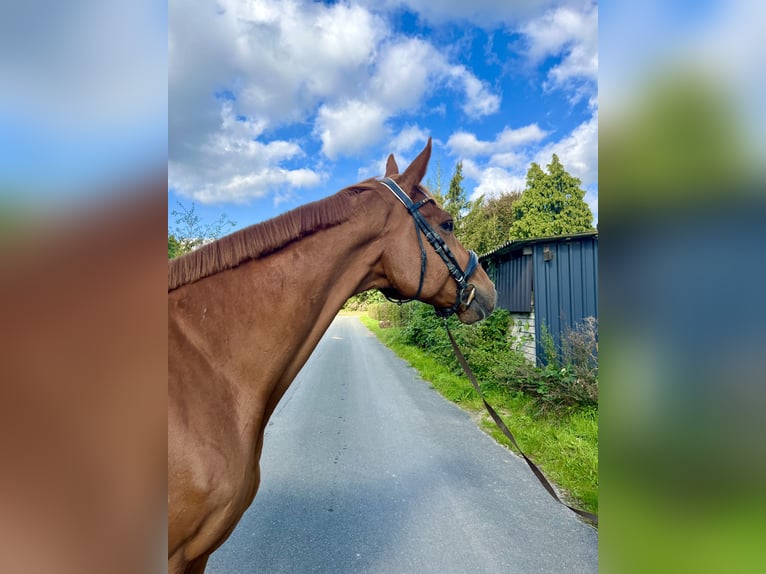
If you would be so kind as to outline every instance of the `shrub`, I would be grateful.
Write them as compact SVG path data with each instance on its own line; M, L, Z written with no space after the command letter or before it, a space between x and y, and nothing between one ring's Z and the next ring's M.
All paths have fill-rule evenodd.
M447 349L451 348L445 331L443 327L443 320L435 314L433 307L416 301L411 306L411 313L403 327L402 334L403 342L427 350L432 354L442 358L446 356Z
M377 290L369 290L350 297L344 305L342 309L349 311L362 311L367 310L369 306L378 303L386 301L382 294Z
M367 307L367 311L369 316L381 322L385 322L391 327L401 327L406 324L409 317L412 313L412 307L405 305L400 305L386 301L370 303Z
M557 352L553 337L544 325L542 326L541 343L543 350L545 365L537 367L528 363L521 364L508 370L501 366L493 371L494 377L501 384L537 397L544 408L575 407L598 407L597 328L596 320L590 316L574 329L566 329L561 335L561 353Z
M544 327L542 343L547 357L546 366L535 366L525 359L522 353L512 349L510 313L503 309L497 309L488 318L473 325L462 325L454 316L448 319L450 328L475 375L483 386L500 386L513 393L521 392L535 398L543 410L554 408L597 407L598 400L596 322L591 317L581 325L562 334L562 352L558 354L553 338ZM400 327L399 340L403 343L422 349L458 375L462 375L462 369L452 349L441 318L437 316L431 306L418 302L401 306L388 302L369 304L368 313L374 320L389 322L392 327Z

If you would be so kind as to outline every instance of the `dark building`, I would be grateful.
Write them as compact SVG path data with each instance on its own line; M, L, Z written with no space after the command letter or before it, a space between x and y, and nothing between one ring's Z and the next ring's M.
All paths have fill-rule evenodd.
M574 329L588 317L598 318L598 231L584 233L511 241L480 257L481 263L495 283L498 293L498 307L508 310L514 319L513 334L516 340L515 347L533 361L539 361L543 356L541 333L544 325L552 336L557 348L561 346L561 335L567 328Z

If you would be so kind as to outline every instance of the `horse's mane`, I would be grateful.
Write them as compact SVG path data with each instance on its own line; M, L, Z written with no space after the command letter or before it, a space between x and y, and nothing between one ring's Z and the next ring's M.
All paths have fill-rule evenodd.
M267 221L249 226L169 261L168 278L168 292L206 277L237 266L249 260L263 257L320 230L330 228L348 220L354 213L355 202L349 200L354 196L373 187L373 179L369 179L344 189L329 197L299 207Z

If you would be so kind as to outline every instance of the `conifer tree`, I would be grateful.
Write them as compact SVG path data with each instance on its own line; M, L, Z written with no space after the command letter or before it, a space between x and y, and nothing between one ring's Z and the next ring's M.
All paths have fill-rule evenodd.
M589 231L593 229L593 216L589 206L584 200L585 192L581 187L581 181L567 172L556 154L553 154L551 163L547 165L547 173L536 163L532 163L527 173L526 187L519 200L514 203L515 220L510 231L510 239L518 239L551 236Z

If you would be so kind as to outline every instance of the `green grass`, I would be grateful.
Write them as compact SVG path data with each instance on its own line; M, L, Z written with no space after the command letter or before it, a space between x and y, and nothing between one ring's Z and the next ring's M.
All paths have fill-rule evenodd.
M499 385L485 384L483 390L487 400L505 420L523 450L558 488L568 503L587 511L598 513L598 412L595 408L564 413L542 413L534 399L520 393L514 393ZM442 395L462 408L479 416L481 428L501 444L515 450L483 409L481 400L466 377L456 375L422 350L403 343L399 340L399 329L380 329L377 321L366 315L360 315L361 321L385 344L415 368L423 379L430 382Z

